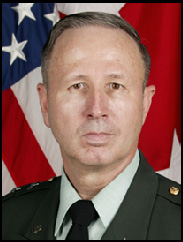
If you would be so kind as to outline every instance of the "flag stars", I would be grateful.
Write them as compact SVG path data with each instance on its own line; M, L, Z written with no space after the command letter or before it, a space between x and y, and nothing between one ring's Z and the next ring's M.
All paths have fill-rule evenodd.
M10 7L18 13L18 25L20 25L22 21L23 21L25 17L27 17L35 21L36 21L36 19L31 10L32 6L33 8L34 3L20 3L15 7ZM52 21L53 25L54 26L56 22L60 20L59 14L56 7L56 3L54 6L54 12L49 14L45 14L44 17L51 21Z
M18 25L20 25L20 24L24 19L26 16L35 21L36 21L36 20L31 10L32 6L33 8L34 3L19 3L18 6L14 7L10 7L18 13Z
M11 44L10 46L6 46L2 47L2 51L7 52L11 53L10 54L10 67L16 59L19 58L25 61L26 61L25 55L23 51L22 51L27 43L27 40L23 41L19 43L18 42L14 34L12 34L12 39Z
M54 12L50 14L45 14L44 17L45 17L49 20L53 22L53 27L56 23L56 22L60 20L59 14L56 7L56 3L54 7Z
M11 45L9 46L4 46L2 47L2 51L11 53L10 54L10 67L14 62L17 58L26 61L25 55L23 51L24 48L28 41L29 40L25 40L23 41L18 43L18 42L14 34L12 34ZM36 19L31 10L32 6L33 8L34 3L18 3L18 5L14 7L11 7L11 10L12 9L18 13L18 25L20 25L24 19L26 17L27 17L35 21L36 21ZM53 21L52 22L54 26L56 22L59 21L59 14L56 7L56 3L54 6L54 12L49 14L45 14L44 17L51 21Z

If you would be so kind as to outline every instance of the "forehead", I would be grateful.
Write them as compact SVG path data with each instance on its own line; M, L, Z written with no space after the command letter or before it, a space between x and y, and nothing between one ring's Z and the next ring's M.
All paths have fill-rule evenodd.
M88 46L96 48L96 46L101 44L102 42L103 48L110 44L114 46L112 47L116 47L125 46L123 45L129 46L131 50L132 49L137 51L138 50L138 46L137 45L131 36L127 34L124 30L120 29L104 28L106 27L96 26L85 26L87 27L83 27L74 29L68 29L63 32L56 40L56 42L54 48L63 48L63 51L67 50L71 47L80 46L80 48L82 44L83 47Z
M81 63L86 64L92 63L93 66L97 62L101 61L101 64L105 64L107 61L112 63L117 62L125 64L136 69L143 66L141 55L139 51L139 48L133 38L127 34L124 30L118 29L111 29L103 27L94 26L81 27L83 28L71 29L65 30L57 39L51 55L51 61L50 63L51 69L55 67L59 67L63 69L62 67L67 67L71 64Z

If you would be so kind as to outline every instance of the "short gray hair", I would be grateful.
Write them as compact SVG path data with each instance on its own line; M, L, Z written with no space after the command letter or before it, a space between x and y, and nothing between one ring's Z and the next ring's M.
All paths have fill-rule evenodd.
M57 22L50 32L47 41L43 47L41 55L41 70L44 84L48 90L48 66L50 58L51 53L55 44L57 38L67 29L75 29L87 26L99 26L114 29L122 29L133 38L139 47L140 52L142 56L142 59L145 65L145 75L143 85L143 91L147 84L151 66L151 59L146 47L141 42L140 36L136 30L126 21L122 17L112 14L100 12L84 12L82 13L69 15Z

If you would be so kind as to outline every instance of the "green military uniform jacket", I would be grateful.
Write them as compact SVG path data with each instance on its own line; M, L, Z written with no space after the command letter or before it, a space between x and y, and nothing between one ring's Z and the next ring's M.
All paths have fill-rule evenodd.
M140 162L139 167L131 185L115 217L105 233L102 237L102 240L177 240L181 239L181 212L180 185L160 175L155 173L153 169L149 165L141 152L140 153ZM14 190L7 195L3 197L2 214L2 240L55 240L54 233L55 229L56 217L59 203L60 189L60 176L50 181L27 185L19 189Z

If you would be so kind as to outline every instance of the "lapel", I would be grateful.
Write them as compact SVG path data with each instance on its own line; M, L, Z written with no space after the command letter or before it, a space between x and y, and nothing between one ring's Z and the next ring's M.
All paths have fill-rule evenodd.
M148 163L142 153L140 151L140 161L138 170L128 191L115 217L111 223L107 230L102 237L102 240L145 240L146 238L148 226L153 208L157 191L158 185L158 179L154 171Z
M23 236L28 240L55 240L54 233L55 230L56 216L59 203L60 189L60 179L53 181L53 185L51 185L47 194L41 203L38 209L28 227Z

